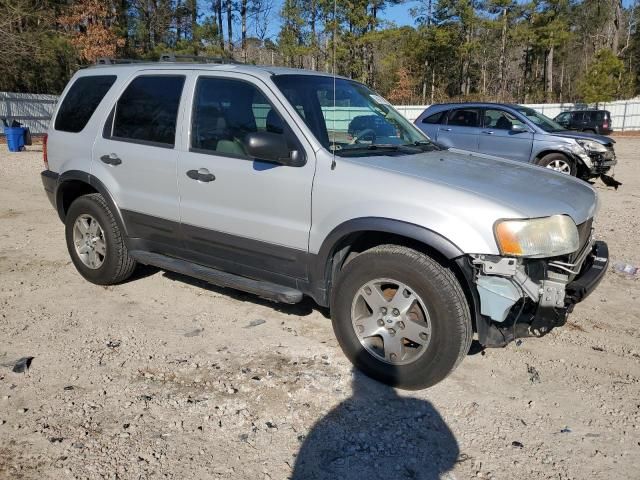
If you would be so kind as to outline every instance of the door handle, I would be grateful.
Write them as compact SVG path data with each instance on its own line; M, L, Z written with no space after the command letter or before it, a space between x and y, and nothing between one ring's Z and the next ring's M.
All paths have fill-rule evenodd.
M104 163L110 165L116 166L122 164L122 160L114 153L110 153L112 154L100 156L100 160Z
M449 132L453 129L449 128L439 128L440 131L444 131Z
M197 170L190 170L185 173L190 178L202 182L210 182L216 179L215 175L211 173L205 168L201 168Z
M492 131L482 131L483 134L489 135L493 135L495 133Z

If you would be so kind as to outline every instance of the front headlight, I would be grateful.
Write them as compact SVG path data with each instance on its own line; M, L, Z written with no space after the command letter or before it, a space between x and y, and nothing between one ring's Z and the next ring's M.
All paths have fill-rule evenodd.
M573 253L579 249L579 239L578 232L575 222L567 215L555 215L553 216L533 219L511 220L503 220L496 223L495 230L496 241L502 255L507 256L530 257L551 257Z
M581 146L588 152L606 153L607 150L605 146L595 141L583 139L576 139L576 142Z

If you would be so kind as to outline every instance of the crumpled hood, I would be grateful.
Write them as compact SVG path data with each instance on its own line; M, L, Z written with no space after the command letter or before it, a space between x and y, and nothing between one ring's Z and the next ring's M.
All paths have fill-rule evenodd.
M615 140L607 136L590 133L571 131L567 130L562 132L554 132L549 135L557 136L574 139L592 140L604 145L613 144L615 143Z
M428 182L476 194L519 213L524 218L533 218L559 214L568 214L578 225L595 215L597 207L597 195L594 189L584 181L547 169L536 166L485 155L474 155L442 150L412 155L394 156L373 156L348 159L354 162L371 167L375 167L418 178L425 181L425 188L429 188Z

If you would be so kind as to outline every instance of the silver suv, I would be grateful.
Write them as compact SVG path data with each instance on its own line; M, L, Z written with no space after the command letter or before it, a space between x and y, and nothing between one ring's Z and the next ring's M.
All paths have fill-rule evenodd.
M467 353L475 333L483 346L503 346L518 336L541 336L565 322L568 313L595 288L607 269L607 244L593 239L592 222L599 202L590 185L565 175L518 162L474 157L441 149L377 94L353 80L300 70L225 64L173 62L105 64L79 71L66 88L49 129L42 178L45 190L65 226L67 248L79 273L90 282L103 285L124 282L140 262L281 302L294 303L307 296L330 309L336 337L348 358L368 374L387 383L411 389L428 387L444 379Z

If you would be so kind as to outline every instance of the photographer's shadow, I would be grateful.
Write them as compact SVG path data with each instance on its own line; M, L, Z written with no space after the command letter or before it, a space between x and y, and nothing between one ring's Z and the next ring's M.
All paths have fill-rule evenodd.
M427 480L438 479L446 472L452 469L459 455L459 449L456 439L438 412L429 402L412 398L399 397L393 388L377 382L354 369L352 384L353 394L315 424L305 439L298 454L292 476L292 480L333 480L414 479Z

